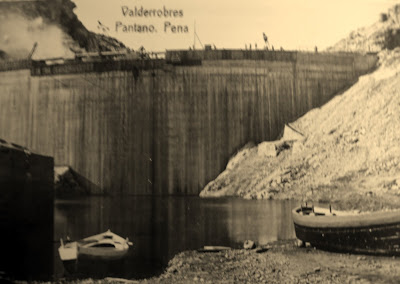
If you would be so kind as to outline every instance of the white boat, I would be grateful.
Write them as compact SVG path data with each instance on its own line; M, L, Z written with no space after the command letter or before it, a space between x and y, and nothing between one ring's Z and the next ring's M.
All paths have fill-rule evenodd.
M61 238L61 245L58 250L59 251L60 259L63 261L73 261L81 257L85 257L105 259L109 260L113 259L117 259L121 258L127 254L129 247L133 244L127 239L125 239L112 232L109 229L108 231L100 234L88 237L78 241L65 243L65 245Z

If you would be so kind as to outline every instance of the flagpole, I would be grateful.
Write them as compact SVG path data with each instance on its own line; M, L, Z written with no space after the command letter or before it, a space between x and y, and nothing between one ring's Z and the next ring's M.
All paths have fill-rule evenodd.
M196 23L194 20L194 40L193 49L195 50L196 35Z

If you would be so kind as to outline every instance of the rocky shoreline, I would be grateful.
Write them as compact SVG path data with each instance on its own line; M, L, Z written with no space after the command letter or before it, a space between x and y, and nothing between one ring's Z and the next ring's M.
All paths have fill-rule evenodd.
M138 280L132 280L116 278L107 278L99 280L88 279L73 281L59 280L60 283L160 283L398 283L398 275L400 275L400 258L392 257L360 255L345 254L322 251L309 247L297 247L295 240L289 240L269 244L267 249L262 250L252 249L233 249L214 252L184 251L175 256L169 263L168 267L162 275L148 279Z
M255 250L232 250L215 253L200 253L196 251L183 252L170 261L167 271L159 277L142 281L144 283L272 283L395 283L400 272L400 259L389 257L376 257L334 253L317 250L313 248L298 248L294 241L272 243L269 250L259 253Z

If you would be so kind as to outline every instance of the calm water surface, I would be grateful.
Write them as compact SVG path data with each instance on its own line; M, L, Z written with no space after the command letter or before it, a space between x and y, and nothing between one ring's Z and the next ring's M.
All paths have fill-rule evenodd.
M55 231L54 235L55 245L54 255L55 277L59 278L65 275L64 269L58 255L59 239L68 236L73 240L79 239L105 231L109 229L123 237L127 237L134 243L124 261L82 264L77 273L71 275L81 277L99 277L110 276L130 278L142 278L160 274L173 256L181 251L197 249L207 245L219 245L235 247L241 247L244 241L248 239L254 240L259 244L265 244L272 241L294 238L294 229L291 217L291 209L297 205L294 201L253 201L234 198L212 199L202 199L195 197L89 197L84 199L70 200L57 200L55 204Z

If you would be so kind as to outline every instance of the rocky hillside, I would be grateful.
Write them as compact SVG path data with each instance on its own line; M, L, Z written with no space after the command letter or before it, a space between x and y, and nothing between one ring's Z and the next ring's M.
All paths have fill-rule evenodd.
M36 41L38 45L33 58L67 57L74 55L71 49L78 51L84 50L89 51L105 51L125 49L124 45L115 39L88 31L73 12L75 5L71 0L52 0L30 1L11 0L11 1L0 2L0 59L9 58L26 58L29 54Z
M200 195L204 197L231 196L238 196L249 199L284 199L291 198L305 201L334 203L338 208L374 210L378 209L400 207L400 126L400 47L395 47L400 45L400 5L396 5L386 14L382 14L380 22L352 33L349 38L344 39L329 50L379 51L379 68L373 73L360 77L357 83L343 93L338 95L320 108L312 110L285 128L285 132L296 136L284 136L279 141L265 142L258 145L247 145L229 161L226 170L204 188ZM295 133L303 133L301 137Z
M380 50L387 49L391 50L400 45L400 4L394 6L386 13L381 13L378 21L372 25L367 27L364 27L350 33L348 37L341 40L333 46L327 49L327 51L346 51L379 52Z
M371 26L352 33L350 37L339 42L331 50L379 51L380 67L374 72L359 78L358 82L345 92L338 95L322 107L311 111L293 123L286 130L295 129L305 137L285 138L272 142L265 142L258 145L248 145L231 159L225 171L205 187L201 193L201 197L230 196L239 196L250 199L291 198L302 200L336 203L340 207L366 209L379 209L383 207L400 207L400 193L400 118L399 114L400 104L400 47L395 47L400 44L400 5L396 5L386 14L381 14L381 21Z
M305 137L285 138L272 142L264 142L256 146L249 145L236 154L230 161L225 171L215 180L209 183L201 193L201 197L230 196L239 196L250 199L290 198L324 202L336 202L342 207L377 209L383 206L392 207L399 207L400 185L400 118L399 114L400 104L400 47L392 51L384 51L380 53L380 66L374 73L362 76L356 84L344 93L337 96L322 107L311 111L290 125Z

